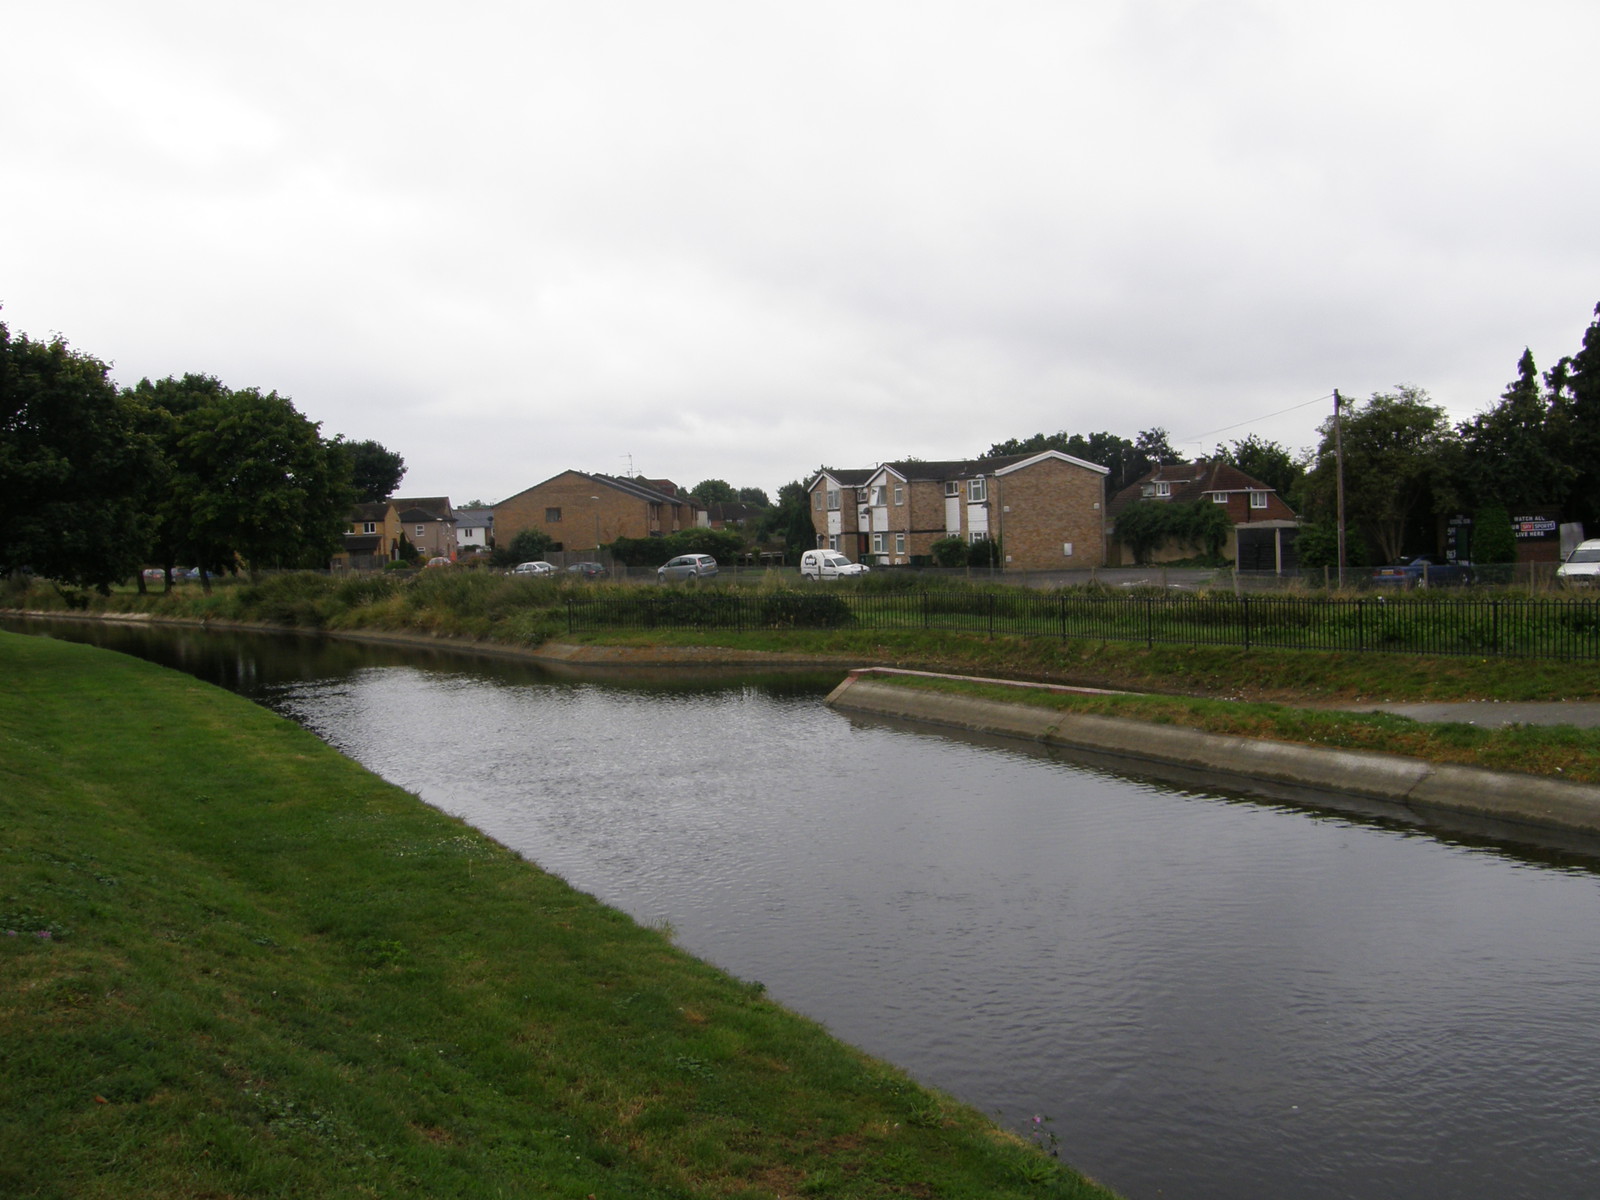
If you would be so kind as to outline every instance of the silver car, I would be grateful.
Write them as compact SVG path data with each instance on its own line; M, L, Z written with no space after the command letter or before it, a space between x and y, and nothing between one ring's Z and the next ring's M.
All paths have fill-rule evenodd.
M674 557L658 569L658 582L665 582L673 580L695 580L714 577L718 574L718 564L712 556L704 554L687 554Z

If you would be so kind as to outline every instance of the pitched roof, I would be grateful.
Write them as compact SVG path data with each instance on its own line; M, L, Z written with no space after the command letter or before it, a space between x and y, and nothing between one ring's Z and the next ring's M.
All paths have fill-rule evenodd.
M1130 504L1146 496L1145 487L1159 483L1168 483L1170 502L1192 502L1217 492L1240 492L1257 491L1275 493L1274 488L1227 464L1199 460L1195 462L1157 466L1117 493L1107 505L1108 518L1113 519Z
M854 469L837 469L829 468L818 471L806 485L806 490L810 491L824 477L832 479L842 487L857 487L864 486L869 478L876 473L877 467Z
M402 513L411 509L422 509L431 513L436 520L454 520L454 512L447 497L416 497L404 498L392 497L386 502Z

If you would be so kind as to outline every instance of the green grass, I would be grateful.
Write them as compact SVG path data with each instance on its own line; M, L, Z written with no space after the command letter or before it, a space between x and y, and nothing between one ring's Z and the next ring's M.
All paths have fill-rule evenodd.
M842 1044L765 997L760 986L729 977L333 752L308 733L251 704L172 672L83 646L0 633L0 1085L0 1195L22 1197L432 1197L1108 1196L979 1115Z
M1224 735L1269 739L1332 748L1408 755L1430 761L1561 777L1581 782L1600 783L1600 730L1542 726L1482 727L1466 723L1424 723L1402 716L1380 713L1351 713L1260 702L1238 702L1168 696L1078 694L946 678L885 675L881 681L908 688L958 693L1008 703L1187 727Z

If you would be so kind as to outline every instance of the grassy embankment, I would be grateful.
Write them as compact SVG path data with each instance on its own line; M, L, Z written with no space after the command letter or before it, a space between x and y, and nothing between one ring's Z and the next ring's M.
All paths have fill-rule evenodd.
M294 724L176 673L81 646L0 633L0 821L0 1194L19 1197L382 1196L760 1197L781 1196L1109 1196L975 1113L843 1045L763 996L761 986L732 979L343 758Z
M310 574L279 577L256 585L229 582L207 597L192 583L168 595L123 593L90 601L91 608L195 619L258 621L326 630L409 632L532 648L554 641L639 648L717 647L858 665L891 665L973 675L1124 689L1151 695L1133 698L1067 698L1040 693L1027 701L1185 725L1230 734L1408 754L1427 759L1600 781L1600 733L1569 728L1495 730L1469 725L1425 725L1398 717L1340 712L1334 706L1370 700L1519 700L1600 699L1600 671L1592 664L1540 660L1227 648L1001 636L946 631L839 629L615 631L569 635L566 630L566 598L638 593L638 589L519 579L474 571L421 572L415 579L370 578L338 582ZM46 585L6 600L11 607L63 607L60 597ZM1001 695L1014 702L1022 698L1008 688ZM906 686L972 686L907 682Z

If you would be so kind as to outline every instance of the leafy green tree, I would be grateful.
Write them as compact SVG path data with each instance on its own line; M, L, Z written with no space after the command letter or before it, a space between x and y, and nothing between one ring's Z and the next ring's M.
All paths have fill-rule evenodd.
M193 511L181 499L175 484L181 434L193 421L193 415L201 406L225 401L229 391L214 377L188 373L181 378L169 377L155 382L145 379L122 394L135 406L140 427L157 449L154 463L142 482L141 506L149 521L150 536L147 560L162 566L170 590L174 566L184 561L211 574L221 573L230 557L223 548L206 560L197 546L192 525Z
M1228 445L1218 444L1210 456L1212 461L1230 465L1274 489L1278 495L1286 501L1293 495L1305 474L1305 466L1287 449L1275 441L1261 438L1255 434L1251 434Z
M138 572L149 530L139 511L138 493L151 467L153 447L139 426L136 411L111 384L106 364L70 348L62 338L38 343L0 323L0 532L0 573L26 569L63 583L108 591L111 584Z
M542 530L528 528L520 531L503 546L497 545L491 555L490 562L492 566L511 567L523 562L542 560L555 545L555 539Z
M1354 406L1343 422L1345 502L1347 530L1364 537L1387 563L1401 561L1410 542L1431 544L1430 519L1454 503L1448 468L1458 442L1442 408L1432 402L1424 389L1401 384L1393 393L1376 393L1364 404ZM1331 417L1319 427L1322 438L1305 490L1315 520L1335 521L1336 466L1334 421Z
M347 459L319 437L317 424L302 416L287 398L253 389L221 391L178 419L172 483L174 502L187 511L187 532L202 566L241 558L253 574L262 569L322 565L340 547L352 496Z
M737 497L738 501L759 508L770 508L772 503L767 493L759 487L743 487L738 490Z
M937 539L931 543L930 552L936 566L943 568L957 568L967 566L970 560L971 548L965 539L959 536L953 535Z
M737 500L737 494L731 485L721 479L706 479L695 485L690 491L690 495L701 507L708 507L714 503L733 502Z
M796 564L802 551L815 547L816 537L812 521L810 496L802 482L792 481L779 488L777 504L764 513L757 532L759 539L768 544L778 544L783 547L785 562Z
M968 566L984 568L1003 566L1003 554L1001 544L998 539L983 538L971 543L968 553Z
M1505 507L1495 504L1478 509L1473 516L1471 554L1473 562L1481 564L1502 564L1516 562L1516 539L1509 514Z
M1600 305L1597 306L1578 353L1561 359L1544 378L1548 387L1553 422L1562 433L1561 456L1571 469L1564 505L1566 517L1580 519L1588 529L1600 529Z
M1456 474L1466 504L1479 506L1492 504L1522 510L1565 498L1578 472L1564 457L1565 425L1551 398L1541 391L1539 376L1531 351L1525 350L1518 364L1518 379L1509 385L1496 405L1457 427L1461 446Z
M374 502L386 500L395 493L406 473L405 460L399 453L389 450L373 439L351 442L336 437L332 444L333 448L348 458L351 483L357 502Z
M1156 428L1139 433L1135 442L1107 432L1092 433L1086 436L1062 431L1049 435L1040 433L1023 440L1014 439L994 444L985 452L984 457L1033 453L1054 450L1107 468L1110 473L1107 479L1107 495L1114 495L1157 465L1177 463L1183 460L1171 446L1165 429Z

